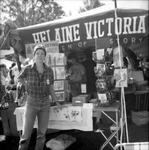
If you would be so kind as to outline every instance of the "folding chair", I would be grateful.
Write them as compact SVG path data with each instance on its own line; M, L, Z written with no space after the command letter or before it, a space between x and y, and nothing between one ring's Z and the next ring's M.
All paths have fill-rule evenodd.
M121 115L120 114L122 113L120 109L119 108L113 109L113 111L111 111L112 109L112 107L110 108L107 108L107 111L105 107L102 111L102 114L108 118L108 119L112 121L111 123L106 123L102 122L102 119L98 124L97 123L95 127L96 127L94 131L97 132L102 133L100 134L104 137L105 141L100 148L100 150L106 149L106 145L107 146L111 145L109 146L114 150L114 148L115 144L120 143L120 137L119 133L122 133L119 131L122 131L124 134L124 130L121 130L121 129L125 127L124 117L122 120L120 117ZM115 112L115 119L114 119L107 114L108 110L108 109L111 110L108 112ZM107 134L109 131L110 135L106 134L107 131ZM114 138L116 141L115 143L113 140Z
M136 142L132 143L126 143L116 144L116 147L115 145L114 150L149 150L149 142Z
M114 137L116 139L116 143L119 143L120 142L119 137L119 133L118 133L120 130L120 126L118 125L117 127L115 124L111 125L105 124L101 124L103 125L99 125L98 128L95 132L100 132L105 139L105 141L101 147L100 150L102 150L109 144L112 148L114 150L114 145L116 144L112 143L111 139L112 140ZM110 135L108 137L105 133L106 131L110 131Z

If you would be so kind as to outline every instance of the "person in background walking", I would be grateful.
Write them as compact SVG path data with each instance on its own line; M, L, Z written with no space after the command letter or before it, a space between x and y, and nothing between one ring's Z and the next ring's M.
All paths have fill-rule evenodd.
M45 46L41 45L37 45L34 49L33 57L34 61L33 64L25 66L20 72L18 76L18 82L20 82L25 86L27 93L27 98L25 106L26 107L25 111L23 129L19 144L19 146L18 150L27 150L29 141L32 131L36 117L37 117L38 121L37 134L35 149L36 150L43 150L43 149L45 142L45 136L48 125L49 120L50 104L50 99L49 94L55 102L58 108L62 107L58 101L53 88L54 78L53 72L52 68L48 67L44 62L46 55L46 50Z

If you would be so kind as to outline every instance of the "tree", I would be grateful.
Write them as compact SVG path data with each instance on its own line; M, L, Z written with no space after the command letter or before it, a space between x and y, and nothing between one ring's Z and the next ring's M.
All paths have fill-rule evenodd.
M2 12L9 14L9 18L11 18L15 24L19 27L23 27L36 24L43 23L49 21L50 21L61 18L64 16L65 16L65 12L63 11L61 6L53 0L9 0L1 2L1 3Z
M104 4L99 1L101 0L85 0L83 1L84 7L85 8L80 7L79 13L87 11L101 6L104 5Z

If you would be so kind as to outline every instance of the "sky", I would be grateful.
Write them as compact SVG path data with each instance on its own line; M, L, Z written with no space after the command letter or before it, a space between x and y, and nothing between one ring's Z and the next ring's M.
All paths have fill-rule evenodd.
M78 13L79 8L84 6L83 1L84 0L53 0L56 2L60 4L60 6L62 6L64 11L65 11L67 16L69 16L70 10L72 14L73 15L77 15ZM117 7L120 8L125 8L123 7L130 8L128 7L135 8L140 8L149 10L148 8L149 6L149 0L116 0L117 2ZM107 5L111 8L112 6L114 9L114 1L112 0L100 0L101 3L105 3ZM3 17L3 15L1 15L1 20Z
M68 16L70 11L71 11L72 15L77 15L78 13L79 8L82 6L83 6L83 0L54 0L62 6L64 11L65 11ZM148 7L149 1L147 0L116 0L117 2L117 7L120 8L125 8L123 7L130 8L128 7L133 8L138 8L147 9L148 11ZM101 3L104 3L110 7L113 7L114 9L114 1L112 0L100 0Z

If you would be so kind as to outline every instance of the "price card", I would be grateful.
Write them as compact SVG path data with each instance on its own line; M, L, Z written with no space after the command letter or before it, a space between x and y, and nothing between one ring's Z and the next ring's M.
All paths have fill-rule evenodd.
M81 84L81 93L87 93L87 91L86 84Z

